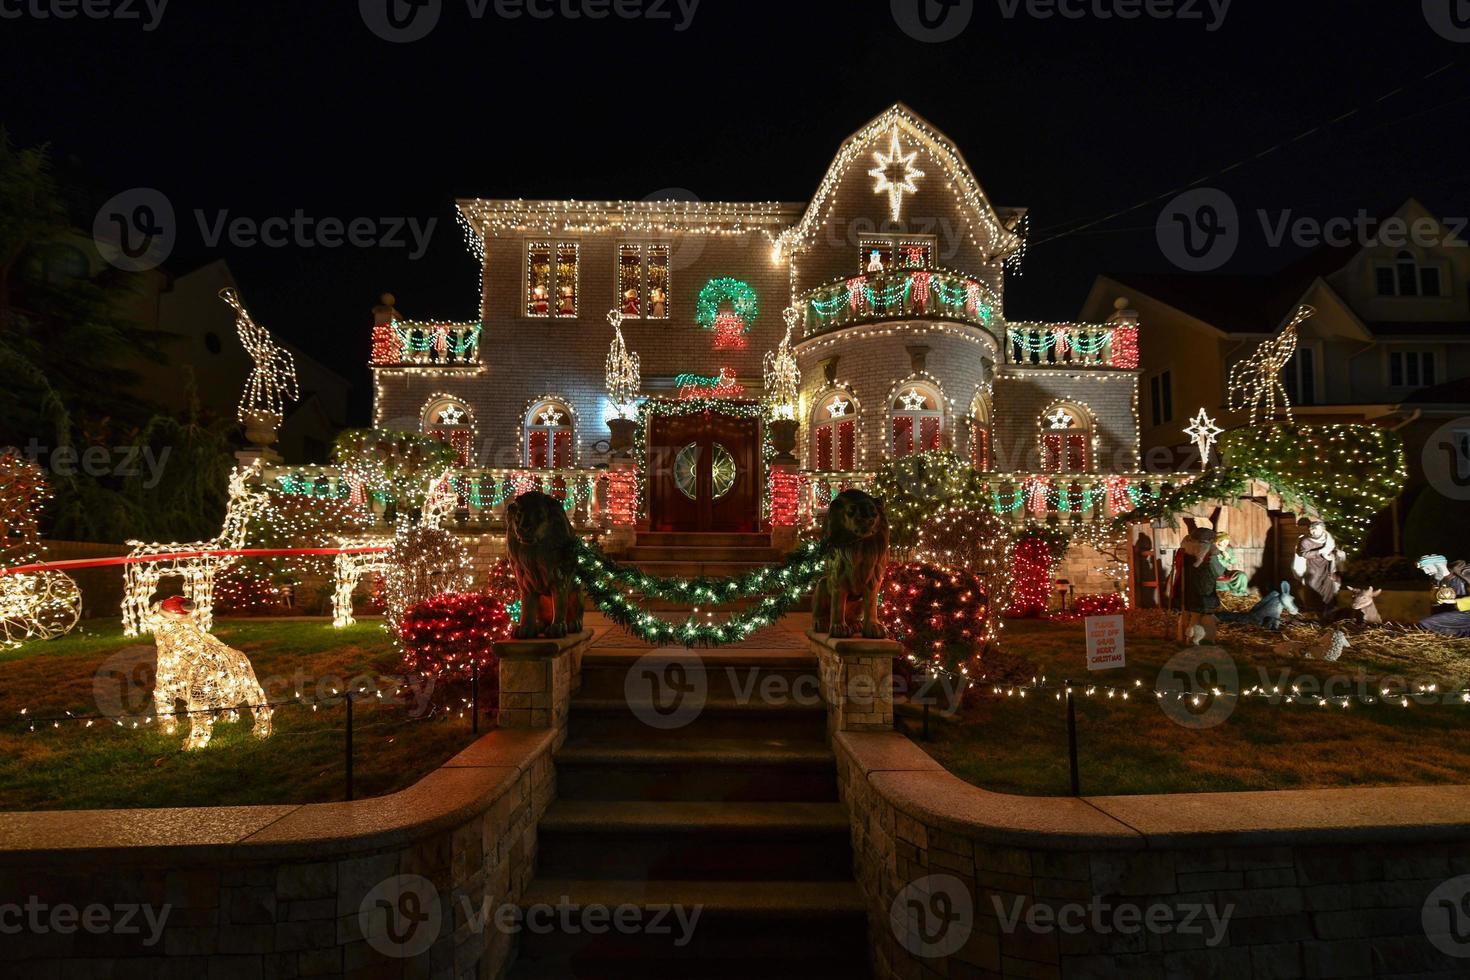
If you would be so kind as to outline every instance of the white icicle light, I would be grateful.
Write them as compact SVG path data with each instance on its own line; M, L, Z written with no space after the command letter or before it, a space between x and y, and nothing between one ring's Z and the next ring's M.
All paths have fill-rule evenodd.
M255 323L234 289L225 287L218 295L235 311L237 332L243 347L254 363L237 409L237 418L243 424L248 424L251 413L263 413L279 419L284 418L285 400L299 400L299 389L294 360L291 354L275 342L266 329Z

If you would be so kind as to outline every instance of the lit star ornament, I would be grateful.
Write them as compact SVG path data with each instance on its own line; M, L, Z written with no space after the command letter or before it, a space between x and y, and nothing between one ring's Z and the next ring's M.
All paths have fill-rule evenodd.
M1074 424L1074 420L1073 416L1062 408L1058 408L1053 414L1047 417L1049 427L1053 430L1063 430L1072 428Z
M900 396L900 400L903 404L906 411L922 411L925 407L927 400L926 396L918 392L916 388L911 388L908 392Z
M836 418L845 417L851 404L849 401L838 398L826 407L829 413L832 418Z
M465 412L453 404L450 404L439 413L439 419L442 424L456 426L460 424L464 416Z
M869 175L875 178L875 193L888 192L892 219L896 221L900 219L904 193L918 193L917 180L925 176L924 172L913 167L913 163L919 153L917 149L905 155L900 144L898 129L895 125L891 131L891 139L888 154L878 151L873 154L878 166L869 171Z
M1218 437L1224 430L1216 424L1214 420L1208 417L1205 408L1201 407L1189 426L1184 431L1196 445L1199 450L1202 470L1207 468L1209 459L1209 450L1216 442Z
M560 426L562 423L563 413L553 408L547 408L540 413L538 417L542 425L549 426Z

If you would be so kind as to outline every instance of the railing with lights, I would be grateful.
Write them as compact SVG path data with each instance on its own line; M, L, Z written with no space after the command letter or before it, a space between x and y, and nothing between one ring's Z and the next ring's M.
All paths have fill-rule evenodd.
M425 323L406 321L392 321L375 326L373 342L372 361L375 366L441 366L448 367L471 366L480 364L478 346L482 328L480 323Z
M943 270L897 269L841 279L798 296L796 306L803 314L803 337L810 337L857 324L904 319L935 319L950 320L990 329L999 324L1001 317L1001 302L988 285L976 278Z
M1051 367L1104 367L1134 369L1138 368L1138 340L1136 324L1008 323L1005 347L1007 362L1013 365Z
M456 530L490 531L504 529L505 506L519 494L532 490L544 491L562 502L575 529L582 531L602 529L609 521L608 471L587 469L469 469L451 470L451 481L459 499L450 524ZM278 468L267 477L272 487L280 492L329 500L357 501L367 508L378 528L390 526L394 517L385 495L354 485L333 466Z

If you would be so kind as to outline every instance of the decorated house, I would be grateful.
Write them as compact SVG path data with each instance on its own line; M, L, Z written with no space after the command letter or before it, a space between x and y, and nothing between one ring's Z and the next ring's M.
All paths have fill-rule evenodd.
M372 344L376 426L425 432L455 446L464 472L460 487L471 521L499 506L519 483L539 481L566 495L577 518L646 531L760 532L810 519L839 487L862 484L887 461L927 450L948 449L996 476L990 487L1000 508L1017 519L1066 511L1081 517L1102 512L1109 488L1118 496L1138 472L1137 318L1124 309L1095 324L1028 323L1006 317L1005 274L1019 265L1024 248L1025 210L993 204L957 146L905 106L895 104L845 141L807 203L461 200L458 215L481 266L478 322L447 323L401 316L389 296L376 310Z

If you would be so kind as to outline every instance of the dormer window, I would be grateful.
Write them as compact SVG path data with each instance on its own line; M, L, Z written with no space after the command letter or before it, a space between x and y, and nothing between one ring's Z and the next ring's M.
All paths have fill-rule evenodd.
M868 275L886 272L933 268L934 240L927 236L872 235L860 238L859 272Z
M1406 250L1398 253L1392 264L1381 264L1375 267L1376 292L1380 297L1438 297L1443 295L1440 268L1436 265L1419 263L1411 252Z

